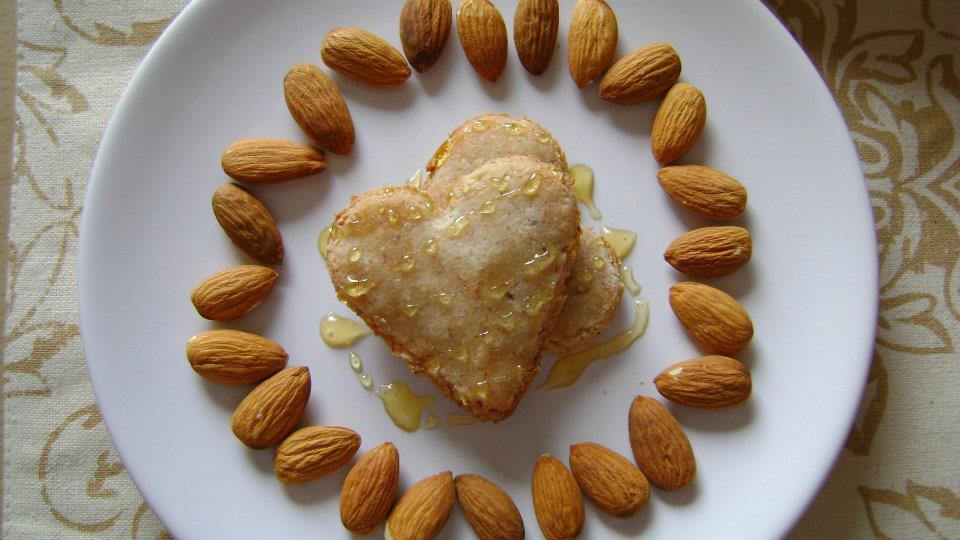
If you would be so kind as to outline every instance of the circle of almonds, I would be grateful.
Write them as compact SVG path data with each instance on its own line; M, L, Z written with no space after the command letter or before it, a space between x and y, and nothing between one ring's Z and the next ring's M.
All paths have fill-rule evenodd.
M569 23L567 57L571 78L581 89L597 79L601 99L630 106L663 97L652 125L651 150L661 167L656 176L665 193L683 208L713 219L728 220L742 215L748 194L739 181L720 171L699 165L670 165L694 147L706 123L706 102L698 87L679 81L681 58L669 43L654 43L637 49L613 63L618 31L615 13L604 0L577 0ZM307 483L350 462L360 447L360 435L345 427L311 426L294 431L309 399L311 381L308 367L286 367L287 355L280 345L262 336L219 328L196 335L187 343L186 356L197 374L225 385L259 383L239 404L231 420L235 436L252 449L277 446L274 465L278 479L287 484ZM553 456L543 455L534 466L531 485L535 515L547 539L575 538L584 526L584 492L600 511L619 517L633 516L648 503L650 483L662 490L677 490L692 484L697 466L689 440L673 414L656 399L637 395L628 410L628 434L634 461L598 444L586 441L570 446L569 467ZM385 521L388 538L431 539L439 533L457 500L480 539L523 539L523 519L509 495L494 483L476 474L453 475L448 471L419 480L398 499L399 453L390 441L366 452L349 470L341 490L340 509L343 526L355 534L369 534ZM740 404L751 395L751 377L744 365L731 357L740 353L752 338L753 326L747 311L730 295L704 284L683 281L670 288L670 306L693 340L711 355L677 362L654 378L658 391L667 399L689 407L716 408ZM283 182L325 171L327 164L324 151L348 155L354 144L354 130L348 107L334 82L315 64L294 65L283 79L284 96L293 119L319 148L295 142L265 138L240 139L226 148L220 159L224 172L236 181L256 185ZM450 0L405 0L398 21L403 54L374 33L358 28L336 28L323 38L320 54L327 67L343 76L373 86L400 85L415 71L427 72L443 52L454 18ZM238 184L226 183L212 197L213 214L233 244L263 265L280 265L284 246L273 215L255 196ZM695 229L673 240L663 257L682 274L709 277L733 273L750 259L752 245L749 232L737 226L720 226ZM230 321L255 308L269 293L280 275L268 266L250 264L224 270L201 281L191 298L200 316L215 321ZM467 59L480 77L495 83L507 62L507 30L499 10L488 0L460 0L455 15L459 40ZM557 0L519 0L512 35L520 62L533 76L545 72L556 47L560 13Z

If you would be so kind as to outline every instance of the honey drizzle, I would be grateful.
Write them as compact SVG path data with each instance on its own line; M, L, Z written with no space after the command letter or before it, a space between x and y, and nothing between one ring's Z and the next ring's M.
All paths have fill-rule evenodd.
M637 234L631 231L602 226L602 235L610 244L619 258L623 259L631 252L634 246Z
M418 169L405 183L406 186L412 187L418 190L421 188L422 176L423 172L422 169Z
M429 413L423 422L422 428L428 430L434 429L440 426L440 421L439 416L433 413Z
M332 226L328 226L319 234L317 242L318 248L323 257L326 258L327 256L327 245L332 232Z
M477 418L471 415L455 413L448 414L444 423L445 427L473 425L478 422Z
M370 334L370 330L364 325L358 322L339 316L331 311L320 320L320 333L323 340L329 347L343 347L351 345L359 339Z
M644 300L635 300L635 318L633 326L624 332L607 341L580 352L561 357L553 366L546 381L538 388L539 392L571 385L577 381L587 366L597 360L611 356L628 348L644 334L649 318L649 309L648 302Z
M407 432L413 432L421 427L421 418L423 410L428 407L432 406L437 402L435 397L427 395L418 395L412 392L408 386L402 381L394 381L380 386L377 393L383 402L385 410L396 426Z
M637 296L641 293L641 288L634 278L632 268L626 265L621 265L621 279L624 285L633 296Z
M603 216L593 200L594 174L591 168L583 164L575 164L570 167L568 172L574 181L572 188L578 198L587 208L591 217L595 220L601 220Z

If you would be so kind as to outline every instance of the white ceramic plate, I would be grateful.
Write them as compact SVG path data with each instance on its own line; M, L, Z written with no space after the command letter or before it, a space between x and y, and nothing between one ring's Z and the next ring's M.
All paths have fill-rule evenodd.
M356 122L357 142L353 155L330 157L330 170L311 179L254 189L278 218L287 251L280 282L263 306L227 327L256 331L283 344L295 364L309 365L314 382L305 422L351 426L363 435L362 452L386 440L394 440L401 454L401 489L435 471L474 472L493 478L516 499L531 538L540 537L529 494L529 476L537 456L548 452L566 459L570 443L593 440L630 456L625 416L634 394L657 395L651 378L668 364L698 354L668 308L666 289L681 278L660 256L674 236L707 222L675 207L657 186L648 138L656 103L624 107L600 101L595 85L578 91L566 72L566 31L573 0L562 3L560 45L546 74L532 78L519 65L512 43L506 72L496 85L476 77L453 34L437 66L396 89L373 89L336 77ZM201 277L247 261L228 241L210 213L210 194L227 179L219 167L219 154L232 140L251 135L307 140L290 118L282 98L281 78L295 62L319 62L318 46L326 30L347 25L366 27L398 46L399 2L203 0L189 6L154 47L132 81L104 137L88 192L80 239L80 311L88 364L101 409L122 458L153 509L178 538L338 538L348 536L338 521L338 491L347 468L302 487L286 488L272 476L272 451L250 451L232 436L229 416L248 388L223 387L196 377L183 356L187 338L213 326L195 313L188 294ZM754 395L747 404L729 410L701 411L671 407L687 430L698 459L698 476L692 488L674 493L654 492L643 514L623 521L600 514L589 504L583 538L629 537L640 533L653 538L772 538L786 533L821 485L850 427L870 359L876 308L876 254L871 215L857 158L837 108L813 67L783 27L760 2L614 1L620 28L618 56L652 41L670 41L683 57L683 79L701 87L710 105L707 129L696 149L682 161L724 169L743 181L750 193L749 211L738 222L754 234L754 258L743 270L714 282L739 298L752 314L757 337L742 358L753 371ZM542 394L528 393L513 416L503 423L405 433L393 426L376 395L362 389L347 362L347 350L326 348L318 336L318 320L329 310L347 311L336 299L316 245L317 235L356 192L404 179L423 165L447 132L468 117L487 110L529 115L551 129L572 162L586 162L597 171L596 199L608 225L638 231L637 247L628 259L652 307L648 335L625 353L591 367L576 386ZM354 346L377 383L402 378L420 393L438 394L428 382L411 376L375 337ZM441 537L470 537L469 526L456 509ZM615 326L622 330L632 319L627 298ZM512 29L513 0L497 2ZM441 397L440 414L454 408Z

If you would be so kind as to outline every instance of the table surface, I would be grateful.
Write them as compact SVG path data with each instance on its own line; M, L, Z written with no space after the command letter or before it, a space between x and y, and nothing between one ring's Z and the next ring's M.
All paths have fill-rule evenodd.
M960 142L960 4L954 0L772 0L769 4L809 54L840 106L859 151L874 209L881 271L880 312L873 365L859 414L832 475L791 536L795 538L960 538L960 464L955 455L960 443L960 354ZM9 237L0 250L0 282L7 287L0 310L4 323L2 410L2 533L5 538L68 537L158 538L166 534L124 471L101 421L83 363L76 311L76 245L80 211L90 167L106 123L126 83L156 37L182 7L182 0L122 0L97 4L75 0L26 2L0 1L0 137L11 149L0 162L0 231Z

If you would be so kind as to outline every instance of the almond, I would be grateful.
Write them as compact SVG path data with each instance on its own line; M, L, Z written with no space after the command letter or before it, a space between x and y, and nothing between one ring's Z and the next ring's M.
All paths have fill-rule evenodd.
M282 182L303 177L324 171L327 165L324 153L320 150L310 146L290 141L264 138L247 138L236 141L226 148L221 157L221 165L225 173L235 180L255 184L268 184Z
M271 291L279 276L273 269L257 265L243 265L219 272L204 279L192 292L191 299L199 314L204 318L220 321L232 320L248 312L257 306Z
M557 0L520 0L516 9L514 20L514 41L519 59L524 68L533 75L541 75L549 65L556 45L559 22L559 4Z
M696 464L692 448L686 435L673 415L658 400L638 395L632 403L629 413L628 424L630 441L635 460L640 469L649 481L659 488L670 491L680 489L689 485L694 479L696 472Z
M578 0L574 7L568 33L568 65L571 76L578 87L582 88L602 75L614 56L618 38L618 27L615 13L604 0Z
M367 452L351 469L344 480L339 501L341 520L346 529L357 535L367 535L377 528L386 518L397 492L399 476L399 456L394 444L387 442Z
M725 356L712 355L687 360L676 363L661 372L654 381L660 394L674 402L691 407L704 408L720 408L739 404L747 400L750 396L752 384L750 375L745 366L736 360Z
M672 46L666 43L655 43L637 49L618 61L609 69L600 82L599 93L602 99L620 104L635 104L651 100L667 92L678 80L681 70L681 59Z
M720 355L736 355L748 345L753 335L753 325L748 313L734 298L720 290L707 285L693 282L681 282L672 286L669 295L669 302L678 319L688 332L694 341L709 351Z
M402 84L410 76L411 72L402 54L379 36L363 29L346 27L332 30L324 37L320 52L324 63L334 71L355 81L376 86L390 86Z
M652 130L651 141L653 155L661 165L667 165L675 161L692 149L700 137L705 125L707 112L705 99L699 89L689 83L677 83L668 91L655 116Z
M467 58L477 73L484 79L494 82L498 79L506 64L508 43L505 23L499 11L489 0L461 0L457 10L457 28L461 45Z
M336 470L347 462L355 455L361 443L361 437L354 431L345 427L313 426L299 429L284 439L277 449L274 460L274 470L278 479L285 484L292 485L310 481Z
M406 0L401 10L400 21L400 37L403 50L411 66L420 73L427 71L439 58L448 39L452 23L452 6L450 0Z
M605 447L594 443L586 442L570 446L569 462L573 474L582 489L601 511L619 517L626 517L634 514L643 508L649 497L649 485L647 480L638 468L625 457Z
M436 537L450 516L456 498L452 472L447 471L423 479L412 486L399 500L391 512L387 522L385 537L389 540L430 540Z
M299 421L306 406L310 393L311 381L308 367L299 366L288 368L279 372L260 384L243 399L235 411L232 420L232 431L247 446L257 449L270 447L282 441L294 428Z
M284 247L278 227L272 215L263 203L248 191L232 183L227 183L216 190L212 198L212 207L214 215L221 227L233 243L251 257L265 264L281 264L284 253Z
M186 348L186 356L193 369L202 377L220 383L234 385L251 383L260 381L283 369L289 356L280 345L266 338L250 333L227 329L214 329L197 334L188 341Z
M748 262L752 254L752 241L749 231L740 227L726 226L706 227L690 231L675 239L666 249L664 255L665 260L679 271L690 275L712 277L730 274Z
M584 525L585 513L583 500L579 485L573 475L561 461L549 455L544 455L537 462L533 470L532 483L532 494L534 509L542 532L547 540L565 540L574 538L579 535Z
M354 126L347 106L334 82L315 65L308 63L302 63L292 67L285 76L283 81L286 104L292 116L301 129L311 137L319 146L338 154L347 154L351 152L354 142Z
M486 478L473 474L465 474L455 477L455 484L458 501L472 527L480 540L522 540L526 534L522 518L514 502L504 490Z
M714 219L732 219L742 214L747 204L747 192L743 185L732 177L718 170L698 165L665 166L658 171L657 176L659 183L665 192L677 203L690 210Z

